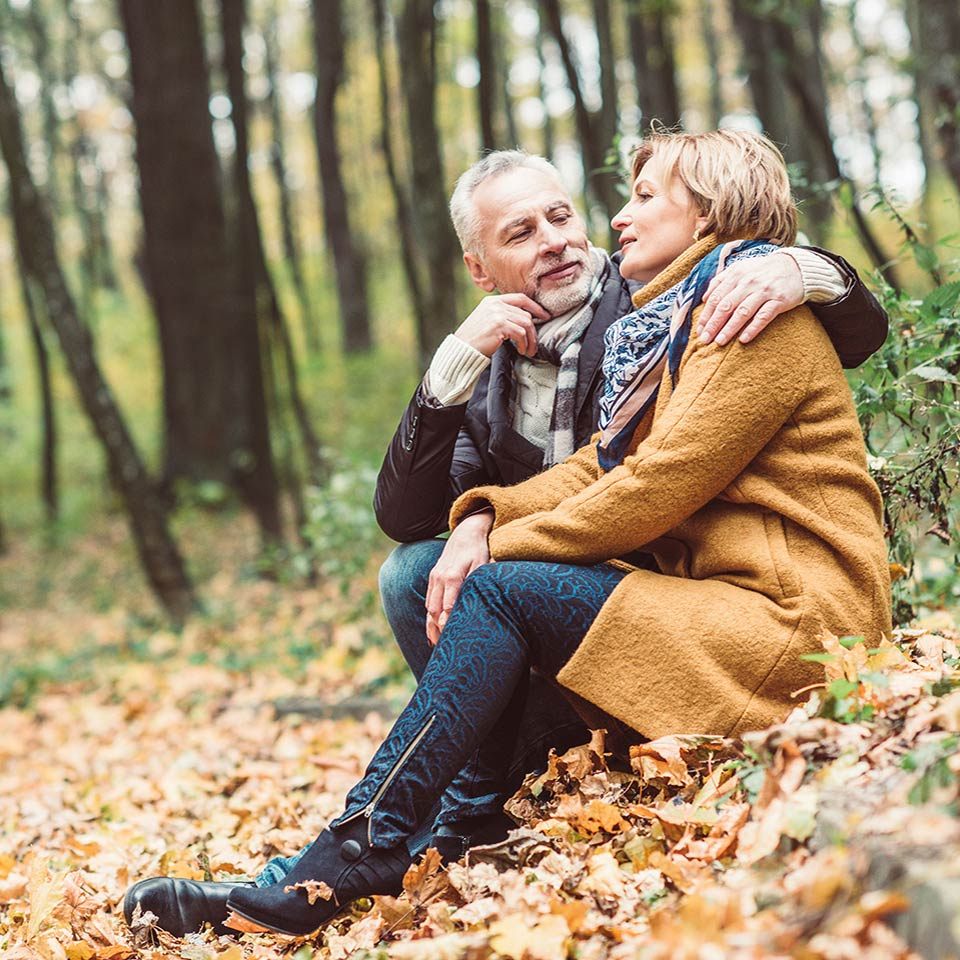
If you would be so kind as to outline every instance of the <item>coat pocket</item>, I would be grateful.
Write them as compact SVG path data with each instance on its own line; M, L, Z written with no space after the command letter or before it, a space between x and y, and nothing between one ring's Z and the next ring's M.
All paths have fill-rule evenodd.
M779 582L781 595L786 598L800 596L803 592L802 580L789 553L787 533L784 518L778 513L770 512L763 515L764 529L773 569Z

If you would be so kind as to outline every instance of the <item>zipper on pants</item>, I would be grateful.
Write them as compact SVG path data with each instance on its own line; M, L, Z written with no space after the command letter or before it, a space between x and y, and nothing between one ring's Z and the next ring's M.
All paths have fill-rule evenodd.
M390 769L386 777L368 804L361 810L341 822L341 826L351 822L361 816L365 816L367 820L367 834L368 844L372 847L372 816L378 803L406 761L424 738L436 719L436 713L427 720Z

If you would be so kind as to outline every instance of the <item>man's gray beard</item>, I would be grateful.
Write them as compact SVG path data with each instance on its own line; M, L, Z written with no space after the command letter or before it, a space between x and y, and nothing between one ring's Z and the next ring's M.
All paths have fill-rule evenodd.
M555 286L549 290L537 289L531 297L554 317L570 312L583 304L588 297L594 280L594 273L591 269L591 261L588 257L583 264L583 269L577 280L565 286Z

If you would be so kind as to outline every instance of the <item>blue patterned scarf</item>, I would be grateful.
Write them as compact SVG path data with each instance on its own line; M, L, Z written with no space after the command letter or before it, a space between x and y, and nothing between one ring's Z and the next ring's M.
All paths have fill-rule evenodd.
M720 244L704 256L684 279L642 307L612 324L605 334L605 352L602 365L604 385L600 406L598 457L600 467L606 472L623 461L637 427L655 402L665 365L675 386L680 362L689 341L693 310L701 303L712 278L734 261L776 253L780 248L764 240L745 240Z

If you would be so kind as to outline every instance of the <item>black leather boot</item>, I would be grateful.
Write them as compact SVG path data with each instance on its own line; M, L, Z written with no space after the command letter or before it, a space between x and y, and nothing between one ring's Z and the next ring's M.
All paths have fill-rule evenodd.
M127 890L123 903L123 912L128 925L132 923L137 904L141 906L143 912L151 911L158 919L157 926L177 937L200 931L206 923L210 923L219 935L235 932L223 926L228 915L227 900L233 890L253 886L251 883L196 881L178 878L154 877L137 882Z
M508 834L516 825L505 813L500 812L469 818L463 818L448 825L443 825L437 828L430 837L427 846L437 849L444 864L457 861L463 858L472 847L500 842L506 838Z
M412 860L405 844L385 849L371 847L368 835L368 816L360 815L332 829L324 830L285 878L276 884L258 888L234 888L228 899L227 909L264 928L291 936L306 936L339 914L355 899L376 894L398 894L402 888L403 877ZM290 887L312 880L324 882L333 891L329 899L317 898L311 905L306 889Z

